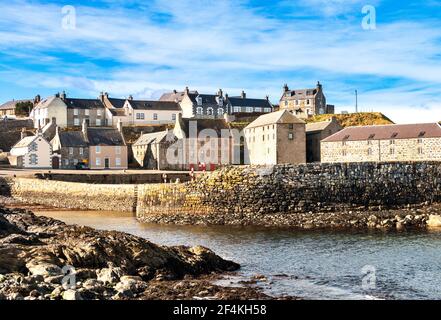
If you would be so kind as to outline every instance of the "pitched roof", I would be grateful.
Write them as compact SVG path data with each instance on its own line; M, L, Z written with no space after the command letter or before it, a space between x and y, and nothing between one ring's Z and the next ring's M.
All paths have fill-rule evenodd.
M125 104L126 99L111 98L107 98L108 100L114 108L119 109L123 108Z
M322 121L324 122L307 123L306 126L306 132L311 132L322 131L326 129L332 122L333 121Z
M34 140L39 136L28 136L22 139L13 146L12 148L18 148L27 147L34 142Z
M33 100L13 100L5 103L0 106L0 110L4 110L15 109L17 103L29 102L33 103Z
M176 102L168 101L149 101L133 100L129 100L129 102L133 109L138 110L164 110L175 111L179 111L181 110L180 106Z
M271 108L273 107L271 103L266 99L255 99L251 98L233 97L228 97L228 100L233 107L237 106L238 107L256 107L267 108Z
M60 145L63 147L87 147L88 143L85 139L83 134L82 131L61 131L63 132L59 132Z
M60 98L55 96L51 96L51 97L44 99L38 103L36 107L33 109L41 109L45 108L50 105L53 101L57 99L61 100Z
M293 115L292 113L287 110L283 110L279 111L266 114L261 116L246 127L247 129L252 128L275 124L304 124L306 123L302 120Z
M134 144L134 146L144 145L148 145L155 142L157 143L162 141L167 135L170 132L168 131L163 131L159 132L151 133L141 135L141 136Z
M104 108L104 104L98 99L81 99L66 98L64 101L68 108L71 109L91 109Z
M125 116L126 114L125 115L125 110L123 109L108 109L109 112L114 116Z
M323 140L323 142L355 141L360 141L372 139L373 140L407 139L426 138L441 138L441 128L439 124L435 123L427 123L425 124L388 125L363 126L359 127L348 127L329 137Z
M229 130L230 128L227 122L223 119L182 119L181 128L184 132L186 137L190 137L190 129L195 128L198 134L203 130L210 129L215 131L220 138L222 130Z
M175 92L165 93L161 96L159 100L162 101L178 102L178 103L182 102L183 99L185 95L185 92L177 92L177 91ZM189 93L193 94L197 94L197 91L192 91Z
M96 145L115 146L121 146L125 145L124 139L121 133L117 129L107 128L88 128L87 130L89 145L98 146Z
M318 92L317 88L312 88L314 89L304 89L294 90L290 90L284 93L283 97L285 98L294 99L303 99L310 98L314 97L317 93Z
M193 104L197 105L198 104L197 99L198 97L202 99L202 107L218 107L219 105L217 99L219 97L218 95L206 94L191 93L190 92L189 97L193 103ZM223 106L225 106L227 102L225 98L223 96Z

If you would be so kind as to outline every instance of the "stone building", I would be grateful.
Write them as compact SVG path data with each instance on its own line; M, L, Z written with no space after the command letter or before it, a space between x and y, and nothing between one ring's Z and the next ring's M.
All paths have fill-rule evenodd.
M60 157L60 167L63 169L74 169L79 162L84 163L90 169L109 169L122 170L128 168L128 150L122 132L122 126L120 122L118 129L110 128L106 128L88 127L86 120L84 118L81 131L61 131L58 129L55 137L51 142L53 149Z
M337 162L385 162L408 161L441 161L441 128L439 124L435 123L427 123L425 124L387 125L352 127L348 127L329 137L322 141L321 150L321 154L322 162L330 163Z
M44 99L37 104L31 112L30 117L34 123L34 128L43 128L49 123L51 119L55 118L58 126L65 128L68 126L67 119L67 107L63 100L61 99L59 94L58 94L51 97Z
M315 115L326 114L335 114L335 107L332 105L327 105L326 98L323 91L323 86L318 81L316 88L293 90L289 89L288 85L285 85L283 94L280 100L279 109L282 110L290 110L297 118L306 119Z
M190 91L188 87L181 93L175 90L171 93L164 94L159 101L172 101L178 103L182 109L184 118L209 119L222 119L229 115L227 118L233 121L237 119L252 118L253 121L259 116L273 111L273 107L268 97L264 99L248 98L243 90L240 96L235 97L231 97L221 89L215 94L201 94L197 91Z
M332 117L329 121L310 123L306 124L306 138L307 144L306 148L307 152L307 163L317 162L321 162L321 141L343 129L343 128L335 117Z
M41 130L39 130L36 135L32 136L25 136L24 131L21 140L11 148L10 155L8 158L11 165L19 168L32 169L47 169L52 168L52 148L50 143L44 138Z
M292 164L306 163L306 145L305 122L295 116L287 110L281 110L260 117L249 125L244 129L245 143L245 148L248 154L245 162L254 165Z
M156 132L154 133L142 134L138 140L132 145L134 159L141 168L153 170L165 170L170 169L170 165L167 160L167 149L176 141L172 131L167 130L167 131Z
M161 101L139 100L135 100L131 97L129 97L124 106L129 125L139 126L154 125L161 125L174 124L179 114L182 114L181 108L178 103L171 101Z
M39 95L37 95L32 101L31 99L25 100L12 100L0 105L0 118L6 117L9 118L15 118L21 116L16 114L16 108L17 104L22 103L28 103L28 104L33 106L37 105L40 101L41 99ZM33 110L29 110L30 112Z

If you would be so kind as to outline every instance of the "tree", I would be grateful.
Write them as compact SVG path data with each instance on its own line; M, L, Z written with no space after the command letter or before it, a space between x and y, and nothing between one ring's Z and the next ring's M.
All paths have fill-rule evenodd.
M28 117L33 107L33 103L29 101L24 101L26 102L20 102L16 103L15 110L15 115L17 116Z

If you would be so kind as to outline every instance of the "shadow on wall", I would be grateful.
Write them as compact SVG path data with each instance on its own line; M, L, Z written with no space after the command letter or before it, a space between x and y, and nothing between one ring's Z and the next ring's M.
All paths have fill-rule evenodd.
M11 197L11 190L10 186L5 178L1 178L0 176L0 196Z

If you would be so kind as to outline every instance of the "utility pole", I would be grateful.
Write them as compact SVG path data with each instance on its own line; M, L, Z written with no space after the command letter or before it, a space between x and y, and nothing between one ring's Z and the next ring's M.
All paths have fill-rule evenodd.
M358 90L355 90L356 105L355 108L357 114L358 112Z

